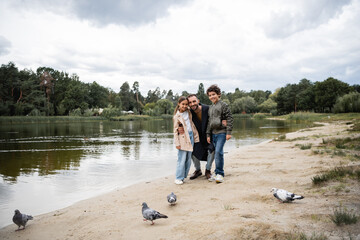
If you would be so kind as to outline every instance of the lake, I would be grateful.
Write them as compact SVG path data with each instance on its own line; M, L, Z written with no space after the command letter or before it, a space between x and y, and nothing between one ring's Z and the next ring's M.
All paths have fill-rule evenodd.
M172 124L172 119L160 120L111 122L107 121L50 123L2 124L0 128L0 228L12 223L12 218L15 208L30 215L37 215L65 207L82 200L139 182L175 174L177 151L173 145ZM225 153L244 145L256 144L273 138L279 135L306 127L305 124L284 121L244 119L234 119L233 138L225 144ZM225 156L225 170L226 168L226 154ZM173 177L168 179L173 182Z

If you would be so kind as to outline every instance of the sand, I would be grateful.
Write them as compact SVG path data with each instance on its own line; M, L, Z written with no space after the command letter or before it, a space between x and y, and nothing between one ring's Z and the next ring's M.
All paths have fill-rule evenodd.
M79 202L67 208L34 217L28 224L25 230L15 231L17 227L14 223L0 230L0 239L27 239L31 240L68 239L231 239L284 239L289 233L324 234L330 239L349 239L349 234L355 239L360 239L360 223L338 227L329 218L335 207L340 205L360 213L360 186L359 181L348 179L342 182L331 182L319 187L313 186L311 178L322 171L341 165L359 165L359 161L351 161L346 158L329 154L314 154L313 150L322 143L322 139L352 136L359 136L359 133L346 131L350 126L343 122L334 122L288 134L285 141L270 141L255 145L236 148L225 155L225 182L220 184L207 181L203 175L195 180L186 180L184 185L174 185L174 175L141 183L94 198ZM289 204L279 203L270 192L272 187L282 188L305 196L304 199ZM156 220L154 225L143 220L141 213L141 202L146 202L149 206L168 216L170 218ZM179 197L176 206L169 206L165 197L172 191ZM313 143L312 149L302 150L295 144Z

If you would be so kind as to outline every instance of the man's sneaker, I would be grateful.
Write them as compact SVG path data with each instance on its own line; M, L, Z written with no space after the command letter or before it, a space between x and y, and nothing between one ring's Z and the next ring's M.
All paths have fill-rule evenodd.
M208 181L212 182L215 181L215 176L216 178L215 174L212 174L208 180Z
M224 182L224 177L222 175L218 174L217 174L215 178L216 183L220 183Z
M180 185L184 184L183 183L183 181L178 179L176 179L175 182L175 184Z
M202 175L202 171L201 170L198 170L194 171L194 173L190 176L190 180L196 179L198 177Z

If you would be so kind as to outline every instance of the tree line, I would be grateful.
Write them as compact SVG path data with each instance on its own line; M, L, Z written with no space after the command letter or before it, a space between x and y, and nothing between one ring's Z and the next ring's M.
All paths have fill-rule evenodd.
M97 115L101 112L106 117L121 115L128 111L132 111L136 114L144 114L154 116L159 116L165 114L172 114L178 98L182 95L190 94L184 90L180 95L171 90L161 90L158 86L153 90L148 90L147 95L143 96L140 91L139 82L135 81L131 87L128 82L123 82L118 93L95 82L91 83L83 83L76 74L70 74L47 67L39 67L35 72L28 69L19 70L13 62L2 64L0 68L0 116L58 116L65 115L88 116ZM262 112L277 115L300 111L327 112L360 112L360 85L351 85L331 77L323 81L315 82L305 79L300 80L298 84L291 84L278 88L275 92L259 90L252 90L248 92L236 88L234 92L222 92L222 99L229 104L233 113L255 113ZM191 92L196 94L202 103L210 104L204 85L200 83L196 92Z

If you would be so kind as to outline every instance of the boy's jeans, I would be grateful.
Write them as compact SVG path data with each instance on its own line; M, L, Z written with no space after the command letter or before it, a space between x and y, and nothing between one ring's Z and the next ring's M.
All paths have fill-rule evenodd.
M212 164L214 160L214 155L215 151L214 150L211 154L209 150L208 151L207 159L206 170L211 170ZM201 167L200 160L198 159L193 155L192 154L192 158L194 165L196 171L200 171L201 169Z
M224 154L223 150L226 140L226 133L222 133L218 134L214 134L212 135L213 143L215 147L215 164L216 168L215 170L215 174L219 174L223 176L224 176Z
M176 179L180 180L184 180L187 176L189 172L191 164L191 159L192 153L193 152L189 151L178 150L178 157L176 171ZM194 147L194 140L193 133L192 130L189 134L191 142L191 143Z

